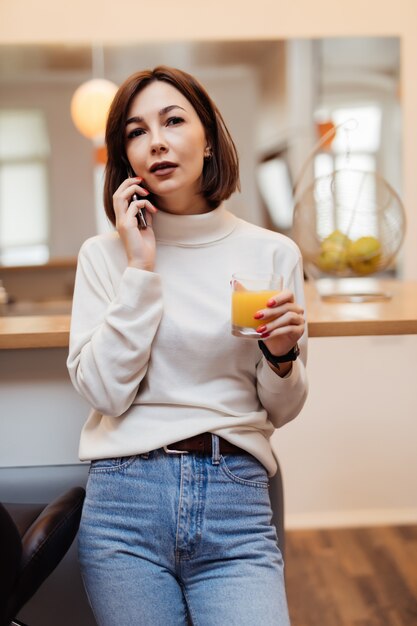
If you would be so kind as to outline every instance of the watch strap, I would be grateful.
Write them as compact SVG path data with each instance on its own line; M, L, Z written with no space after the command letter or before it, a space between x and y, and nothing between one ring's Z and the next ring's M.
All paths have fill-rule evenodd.
M263 341L259 340L258 345L266 359L266 360L279 369L279 364L282 363L294 361L296 360L300 353L299 347L297 343L288 353L279 356L273 355Z

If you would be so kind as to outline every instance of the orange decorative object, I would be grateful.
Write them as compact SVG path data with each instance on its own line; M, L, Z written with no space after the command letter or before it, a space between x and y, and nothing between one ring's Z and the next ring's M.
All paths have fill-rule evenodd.
M327 121L325 122L317 122L316 125L319 138L324 140L320 144L320 148L326 150L330 150L331 146L336 134L336 127L332 121ZM323 138L327 135L326 139Z
M105 146L97 146L95 149L94 161L96 165L106 165L107 161L107 150Z

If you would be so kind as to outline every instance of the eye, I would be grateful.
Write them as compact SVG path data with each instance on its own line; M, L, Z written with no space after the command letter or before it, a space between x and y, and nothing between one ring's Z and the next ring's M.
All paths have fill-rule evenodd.
M136 128L132 130L127 134L127 139L132 139L141 135L144 134L145 131L141 128Z
M167 121L167 125L176 125L181 123L184 122L184 119L180 117L176 116L174 117L170 117Z

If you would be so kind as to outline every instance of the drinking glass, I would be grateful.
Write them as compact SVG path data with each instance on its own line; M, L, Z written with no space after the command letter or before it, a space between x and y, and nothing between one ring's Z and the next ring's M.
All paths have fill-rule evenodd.
M275 274L254 274L236 273L232 275L232 314L231 318L232 328L232 334L239 337L252 338L260 339L260 335L254 330L263 322L253 317L258 310L267 308L267 304L268 300L282 290L283 280L282 276Z

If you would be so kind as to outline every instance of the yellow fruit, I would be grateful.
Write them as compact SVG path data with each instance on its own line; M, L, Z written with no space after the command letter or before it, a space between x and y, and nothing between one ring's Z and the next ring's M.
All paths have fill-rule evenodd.
M355 272L361 275L369 274L377 271L382 257L382 250L380 241L376 237L370 236L366 236L358 239L350 244L348 248L347 255L348 264L352 269Z
M338 244L345 247L346 246L350 243L350 238L338 229L334 231L324 239L321 245L323 247L331 243Z
M317 264L324 272L340 272L345 270L348 266L347 257L347 251L350 244L350 239L339 230L335 230L321 242L319 255L317 259Z

